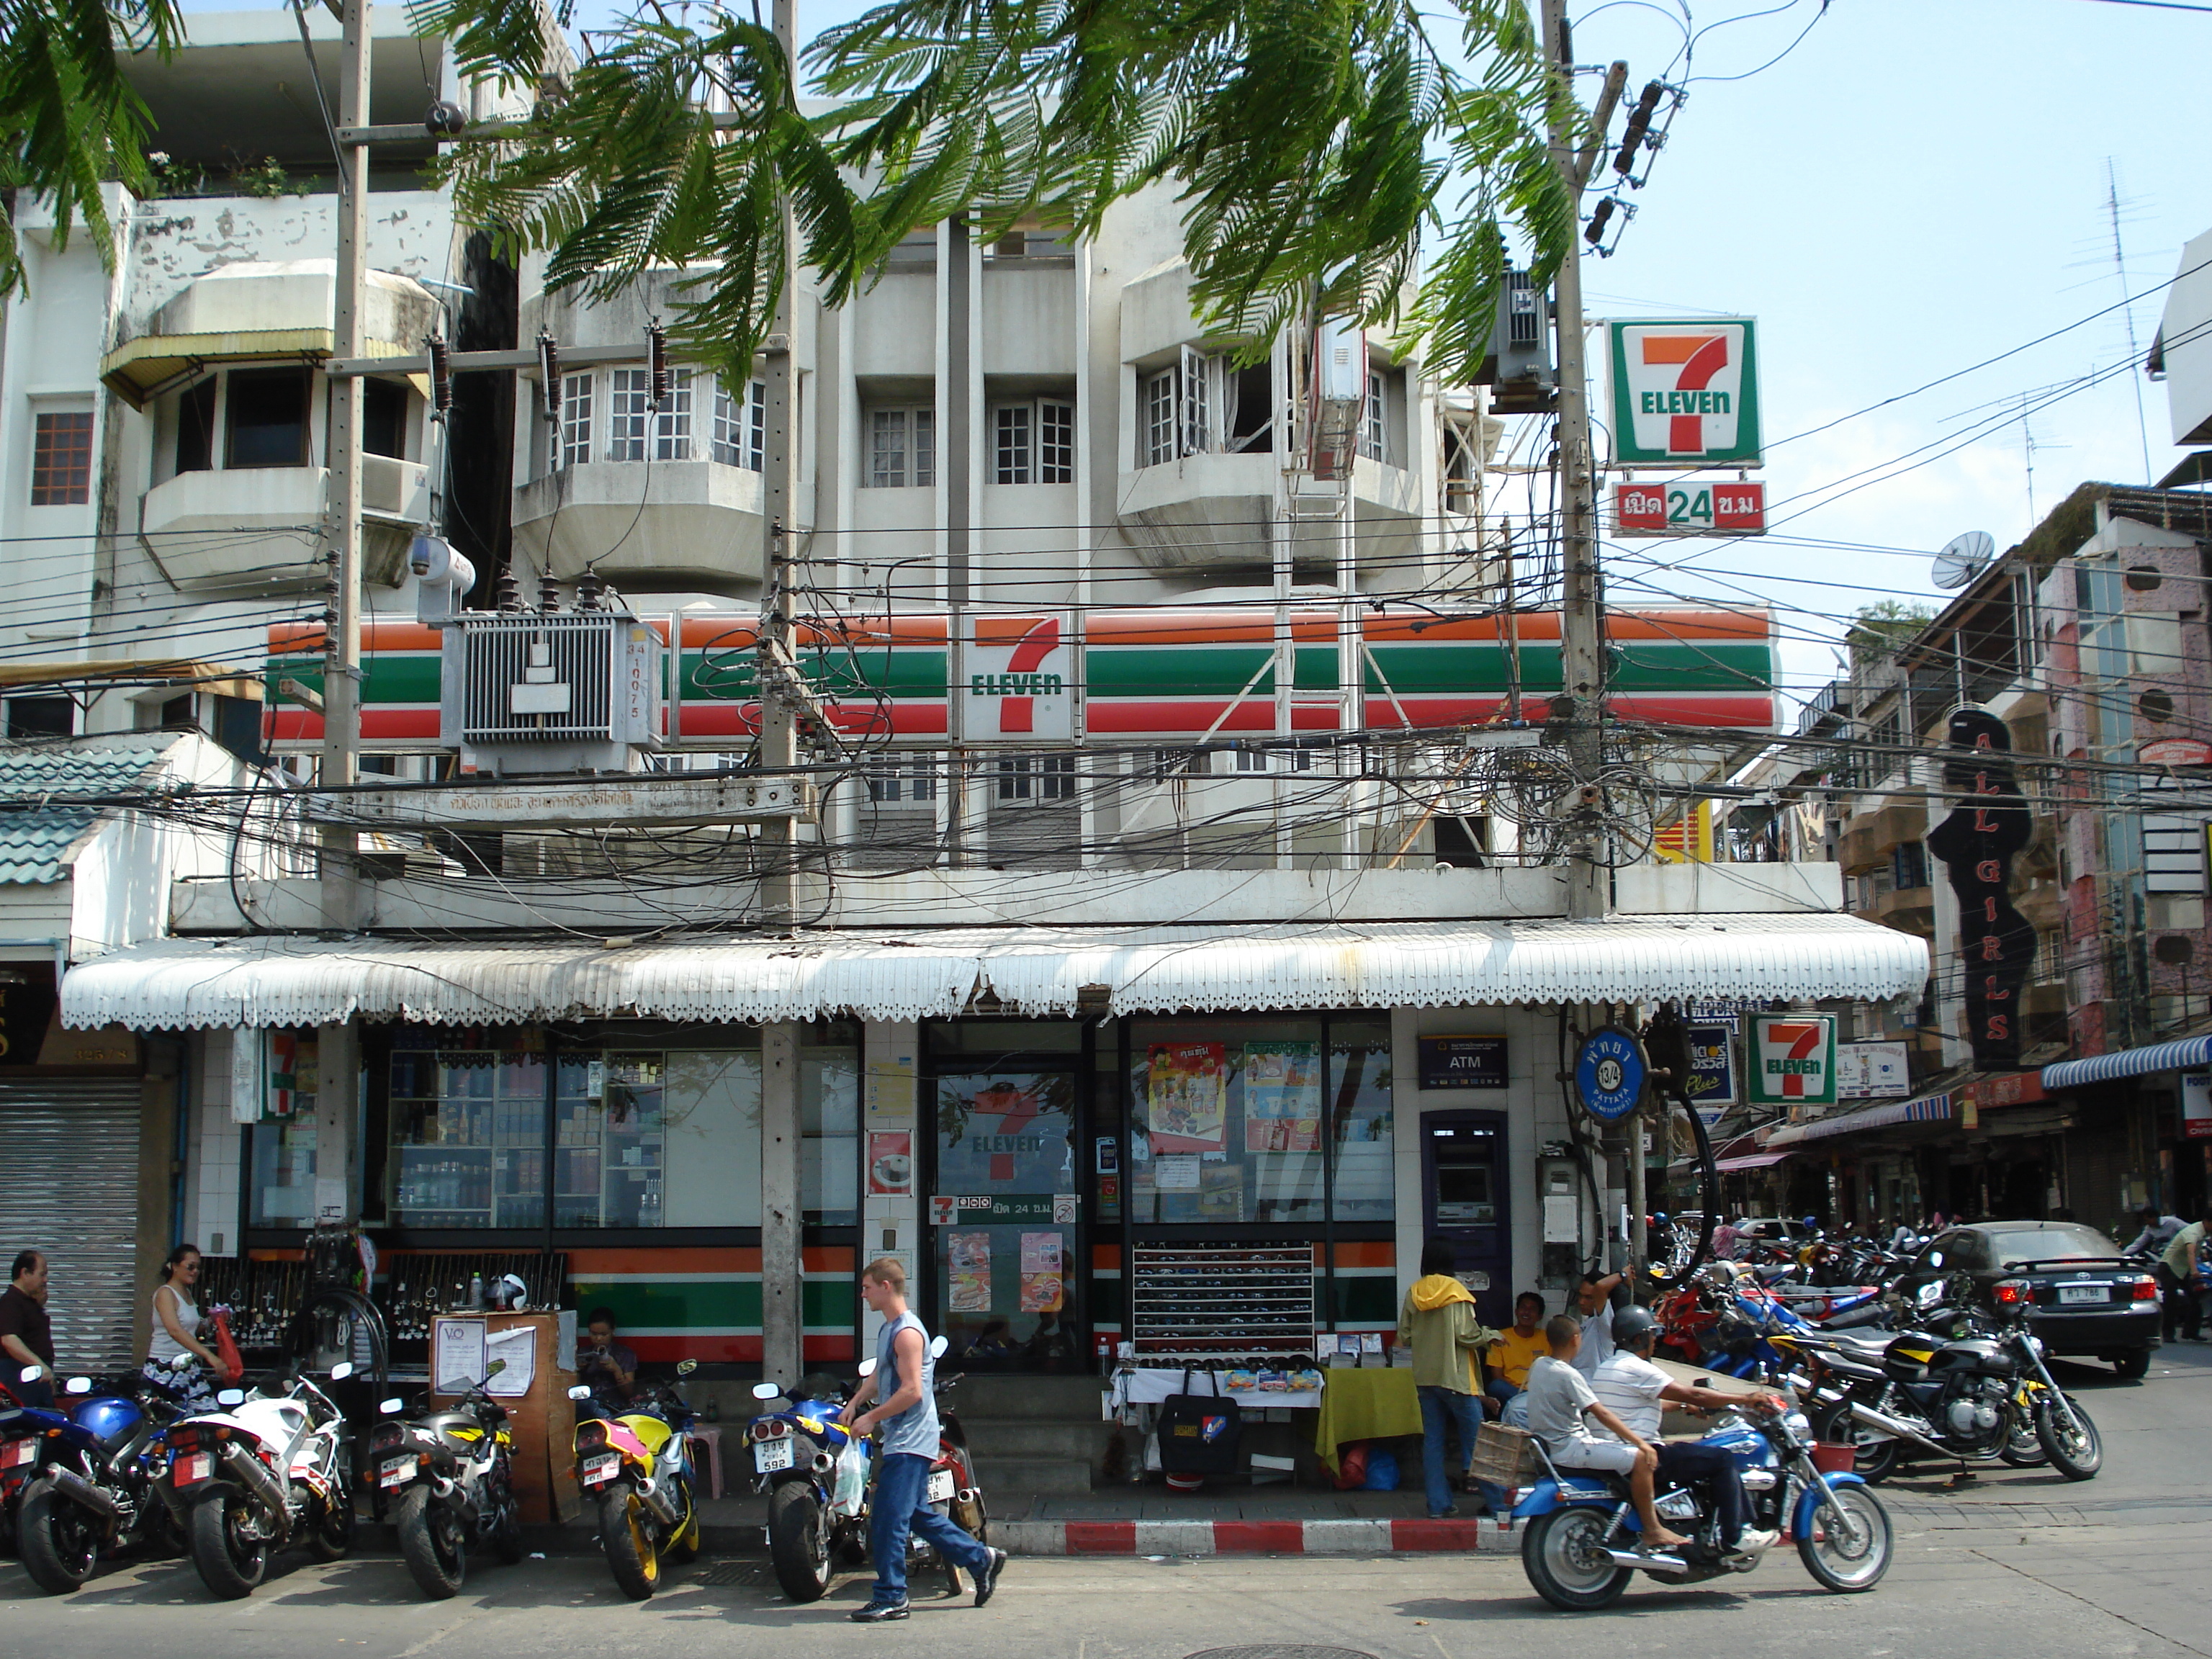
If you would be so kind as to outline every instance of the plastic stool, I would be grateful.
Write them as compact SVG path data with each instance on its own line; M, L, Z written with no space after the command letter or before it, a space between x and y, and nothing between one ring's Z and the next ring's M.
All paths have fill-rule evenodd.
M694 1425L690 1431L693 1441L705 1450L709 1487L708 1498L718 1498L722 1495L722 1474L720 1450L720 1429L719 1425Z

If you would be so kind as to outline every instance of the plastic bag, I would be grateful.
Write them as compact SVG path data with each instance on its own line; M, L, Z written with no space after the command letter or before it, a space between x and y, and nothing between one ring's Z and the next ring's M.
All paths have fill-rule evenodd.
M229 1327L228 1307L218 1306L211 1314L210 1320L213 1328L215 1352L222 1364L221 1381L234 1384L243 1379L245 1369L240 1353Z
M1386 1448L1370 1448L1366 1461L1365 1474L1361 1489L1374 1492L1392 1492L1397 1490L1401 1480L1398 1461L1395 1452Z
M857 1516L860 1511L867 1475L867 1460L859 1440L848 1439L836 1458L831 1504L832 1513L841 1516Z
M1364 1440L1340 1449L1334 1486L1339 1490L1361 1489L1366 1480L1370 1454L1368 1444Z

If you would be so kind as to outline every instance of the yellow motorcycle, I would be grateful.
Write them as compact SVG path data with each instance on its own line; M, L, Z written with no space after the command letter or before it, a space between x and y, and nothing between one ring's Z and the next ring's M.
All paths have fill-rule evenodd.
M622 1409L611 1408L597 1400L591 1387L579 1384L568 1391L580 1410L574 1443L577 1476L585 1500L597 1510L599 1540L617 1587L634 1601L649 1598L660 1583L663 1559L687 1563L700 1551L690 1406L672 1389L653 1385ZM696 1362L686 1359L677 1367L679 1377L690 1375Z

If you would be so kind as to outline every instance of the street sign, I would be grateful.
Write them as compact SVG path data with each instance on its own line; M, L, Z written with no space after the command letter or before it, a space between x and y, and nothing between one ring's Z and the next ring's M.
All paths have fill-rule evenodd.
M1633 1035L1609 1025L1593 1033L1582 1045L1575 1072L1577 1088L1585 1109L1593 1115L1607 1121L1618 1121L1637 1109L1649 1071L1642 1045Z
M964 654L965 683L959 688L963 739L971 742L1066 743L1074 738L1075 651L1068 619L1060 615L1035 617L982 617L971 619Z
M1756 1015L1748 1021L1748 1103L1756 1105L1833 1105L1837 1100L1836 1022L1832 1014Z
M1762 459L1756 374L1755 322L1748 318L1684 320L1617 320L1607 323L1615 461L1623 465L1759 465Z
M1620 483L1613 487L1614 533L1624 538L1749 536L1766 533L1764 483L1687 479L1671 483Z

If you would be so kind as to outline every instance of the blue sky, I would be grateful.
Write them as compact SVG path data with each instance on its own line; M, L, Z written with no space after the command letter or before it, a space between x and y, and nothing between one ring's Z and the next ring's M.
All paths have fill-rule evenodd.
M2084 0L1593 0L1576 17L1576 56L1587 64L1627 59L1632 91L1655 75L1681 82L1687 94L1613 257L1586 262L1592 316L1742 313L1760 319L1763 401L1771 445L2019 346L2120 301L2107 204L2109 166L2118 179L2130 292L2147 293L2172 276L2182 241L2212 227L2212 198L2189 140L2212 46L2212 15ZM2002 362L1771 451L1765 477L1778 526L1763 542L1615 544L1607 558L1613 599L1624 605L1670 595L1759 598L1786 607L1788 681L1803 691L1831 676L1836 617L1881 596L1930 597L1927 556L1962 530L1985 529L2005 548L2022 535L2039 514L2086 477L2142 483L2174 463L2163 390L2130 369L2126 316L2118 312ZM800 3L802 37L857 13L858 4ZM2154 293L2132 308L2138 354L2154 331L2162 298ZM616 8L585 0L578 21L592 26ZM2118 370L2084 391L2069 384L2100 370ZM2039 409L1988 426L2026 398Z

